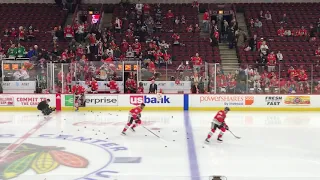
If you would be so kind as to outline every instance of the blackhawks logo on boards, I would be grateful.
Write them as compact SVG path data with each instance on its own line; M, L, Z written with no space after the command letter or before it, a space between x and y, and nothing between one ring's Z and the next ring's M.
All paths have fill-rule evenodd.
M0 179L6 179L4 180L15 178L27 171L31 169L37 174L44 174L50 172L54 170L60 166L64 166L74 168L86 168L89 163L87 159L81 156L65 151L65 148L61 147L51 146L42 146L31 144L23 144L20 146L0 163L0 167L1 175ZM3 149L9 145L8 143L0 143L0 149Z

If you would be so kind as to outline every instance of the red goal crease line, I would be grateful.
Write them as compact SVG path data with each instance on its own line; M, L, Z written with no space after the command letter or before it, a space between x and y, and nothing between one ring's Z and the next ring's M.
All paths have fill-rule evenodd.
M42 127L53 118L51 117L44 117L44 120L40 121L36 126L31 129L25 134L14 142L8 146L0 152L0 162L6 161L5 160L6 158L19 147L22 145L24 141L32 135L38 130Z

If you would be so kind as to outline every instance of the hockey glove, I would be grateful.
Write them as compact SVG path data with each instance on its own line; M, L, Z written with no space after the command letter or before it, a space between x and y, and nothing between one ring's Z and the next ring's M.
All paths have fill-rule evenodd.
M139 119L134 121L136 122L134 123L141 125L142 121Z

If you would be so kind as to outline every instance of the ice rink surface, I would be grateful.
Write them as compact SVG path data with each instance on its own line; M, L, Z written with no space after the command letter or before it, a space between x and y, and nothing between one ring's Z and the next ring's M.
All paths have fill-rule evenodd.
M249 112L229 112L226 121L231 129L240 139L236 139L228 132L224 133L224 143L218 143L216 139L218 132L211 139L210 145L203 143L210 129L210 123L216 112L142 112L142 119L145 127L162 138L157 137L142 127L138 127L135 133L128 130L127 136L121 136L120 134L127 120L128 112L122 111L115 112L62 112L45 118L37 112L0 112L0 179L31 180L101 180L105 179L124 180L192 180L209 180L209 176L216 175L226 176L228 180L311 180L320 179L320 113L267 112L263 113Z

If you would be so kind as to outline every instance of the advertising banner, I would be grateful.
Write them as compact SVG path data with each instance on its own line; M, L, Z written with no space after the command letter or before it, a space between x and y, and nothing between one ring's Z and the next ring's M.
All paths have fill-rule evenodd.
M99 106L118 106L118 95L105 95L101 94L101 95L100 95L89 94L85 95L85 105L86 107Z
M14 106L14 97L9 95L0 95L0 106Z
M2 81L2 86L4 94L5 93L34 93L36 89L36 82L34 81L4 81L3 83Z
M54 94L1 94L0 97L0 106L5 106L24 107L37 107L40 102L47 99L50 99L50 101L49 105L53 107L56 107L56 95Z

